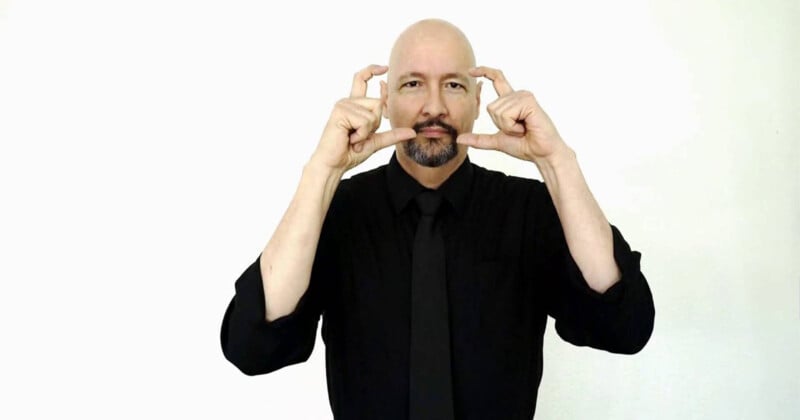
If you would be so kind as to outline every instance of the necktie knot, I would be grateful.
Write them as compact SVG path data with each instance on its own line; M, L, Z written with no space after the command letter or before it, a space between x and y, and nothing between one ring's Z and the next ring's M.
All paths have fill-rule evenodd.
M415 200L421 212L425 216L434 216L442 203L442 197L441 193L435 190L425 190L416 196Z

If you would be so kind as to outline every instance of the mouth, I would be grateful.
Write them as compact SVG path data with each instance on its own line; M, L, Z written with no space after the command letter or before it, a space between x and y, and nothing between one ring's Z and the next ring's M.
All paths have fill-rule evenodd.
M449 131L443 128L439 127L428 127L419 131L419 135L420 134L428 138L440 138L449 135Z

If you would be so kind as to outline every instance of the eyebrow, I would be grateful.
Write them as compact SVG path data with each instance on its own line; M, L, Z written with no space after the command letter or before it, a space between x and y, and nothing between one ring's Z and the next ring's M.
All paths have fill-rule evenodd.
M451 72L452 73L447 73L442 76L442 79L457 79L461 81L466 83L469 81L468 78L461 73ZM424 79L427 77L423 73L417 72L410 72L400 76L397 81L401 81L410 78L419 78Z

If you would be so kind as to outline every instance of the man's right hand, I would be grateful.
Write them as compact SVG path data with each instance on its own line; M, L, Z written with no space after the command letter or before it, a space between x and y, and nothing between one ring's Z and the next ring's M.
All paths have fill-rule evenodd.
M343 173L361 163L378 150L396 143L416 137L416 132L411 128L397 128L376 134L381 122L382 106L380 99L366 97L367 83L373 76L385 74L389 67L372 64L355 74L350 96L337 102L326 125L321 139L312 159L330 169Z

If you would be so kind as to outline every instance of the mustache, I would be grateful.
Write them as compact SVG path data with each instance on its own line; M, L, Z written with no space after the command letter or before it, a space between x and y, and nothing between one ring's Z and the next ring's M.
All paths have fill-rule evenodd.
M456 129L450 125L444 122L437 118L429 120L415 124L412 128L418 133L425 128L434 127L445 129L452 139L456 139L458 137L458 133Z

